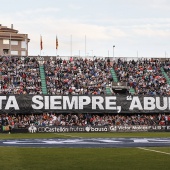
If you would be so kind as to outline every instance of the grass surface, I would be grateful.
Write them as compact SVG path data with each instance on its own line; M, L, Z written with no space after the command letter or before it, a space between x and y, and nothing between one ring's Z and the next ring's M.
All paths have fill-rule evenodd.
M0 162L1 170L61 170L114 170L112 169L119 170L126 170L124 169L133 170L161 170L159 169L170 170L170 165L169 163L170 159L170 155L160 154L162 153L156 153L138 149L139 148L102 148L98 149L92 148L61 148L25 148L7 147L5 148L0 148L1 152L0 156L1 156ZM160 151L162 149L170 153L170 148L159 148Z
M31 148L9 147L0 147L0 170L64 170L126 170L161 170L159 169L169 170L170 168L170 147L148 148L149 150L143 150L138 148ZM156 132L148 133L142 132L140 133L58 133L48 133L39 134L41 133L31 134L0 134L0 139L39 138L73 138L77 137L90 138L100 138L133 137L170 137L170 133L166 132L162 132L160 133ZM154 152L150 150L160 151L158 152ZM169 153L169 154L164 153Z

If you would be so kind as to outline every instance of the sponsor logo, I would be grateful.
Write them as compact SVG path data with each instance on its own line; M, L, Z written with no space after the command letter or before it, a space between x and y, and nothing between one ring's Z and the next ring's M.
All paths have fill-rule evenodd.
M117 126L110 126L110 131L112 132L116 132L117 130Z
M36 133L37 132L37 128L35 126L31 125L28 129L29 132L32 133Z
M69 132L69 128L65 127L38 127L37 130L37 132L43 133L43 132L47 133L58 132Z
M108 128L106 127L90 127L90 131L93 132L108 132Z
M85 128L86 132L89 132L90 131L90 127L88 126Z
M109 131L108 127L95 127L97 126L91 127L88 126L84 127L77 127L79 126L73 127L58 127L52 126L54 127L44 126L45 127L41 126L36 126L38 127L31 125L28 129L29 132L32 133L57 133L72 132L107 132Z

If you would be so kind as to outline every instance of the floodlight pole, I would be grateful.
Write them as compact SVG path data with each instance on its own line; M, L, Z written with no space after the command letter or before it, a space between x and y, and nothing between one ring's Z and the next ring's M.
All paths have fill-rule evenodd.
M113 45L113 59L114 57L114 51L115 45Z

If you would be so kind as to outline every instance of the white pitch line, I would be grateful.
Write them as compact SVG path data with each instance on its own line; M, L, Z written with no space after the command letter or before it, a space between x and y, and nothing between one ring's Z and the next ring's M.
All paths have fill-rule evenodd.
M149 151L159 153L170 155L170 153L163 152L154 150L144 148L140 147L137 148L139 149Z

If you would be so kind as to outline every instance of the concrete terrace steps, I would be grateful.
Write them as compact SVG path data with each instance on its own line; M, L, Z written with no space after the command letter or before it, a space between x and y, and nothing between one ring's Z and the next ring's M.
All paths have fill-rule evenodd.
M46 80L44 66L42 65L39 66L40 71L41 83L42 93L44 94L48 94L47 91Z
M111 95L112 93L112 92L109 86L107 87L106 88L106 93L107 95Z
M132 86L129 90L129 91L131 94L135 94L135 90Z
M115 71L112 67L110 70L110 71L114 82L118 82L117 76Z
M170 86L170 79L166 72L165 71L163 67L161 67L161 71L163 75L166 79L167 82Z

